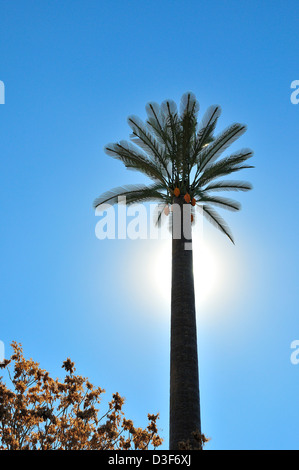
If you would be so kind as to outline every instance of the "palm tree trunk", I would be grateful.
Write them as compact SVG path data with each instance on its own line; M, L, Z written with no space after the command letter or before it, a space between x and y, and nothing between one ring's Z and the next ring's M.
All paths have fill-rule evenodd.
M170 450L178 449L179 442L190 440L191 444L195 444L193 439L192 432L197 431L201 432L198 364L195 301L193 271L192 248L187 250L192 242L190 214L189 214L190 234L187 239L182 229L182 236L177 238L173 230L172 247L172 281L171 304L171 336L170 381L170 439L169 446ZM180 220L181 228L183 227L183 212L184 200L180 196L173 201L180 206Z

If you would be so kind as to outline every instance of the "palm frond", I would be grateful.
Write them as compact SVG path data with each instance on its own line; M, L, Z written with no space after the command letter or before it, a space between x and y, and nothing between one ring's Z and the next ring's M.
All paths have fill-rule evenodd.
M225 180L209 184L208 186L203 189L204 192L213 191L247 191L252 189L252 184L248 182L242 181Z
M254 166L248 165L238 165L240 166L230 167L225 167L213 170L212 172L206 173L203 175L199 181L199 185L202 186L219 177L228 175L235 172L239 171L243 169L250 169L254 168Z
M178 114L177 104L172 100L164 100L161 104L160 111L164 119L164 122L166 122L170 120L168 119L175 118L173 119L177 118Z
M235 165L240 164L253 157L253 151L248 148L244 148L235 152L229 156L222 159L222 160L218 162L224 164Z
M175 155L178 149L178 143L179 137L181 133L181 126L180 121L178 118L178 113L177 106L175 102L171 100L165 100L161 105L161 113L164 118L165 125L164 129L167 134L169 143L168 148L170 151L169 157L173 162L173 155Z
M254 168L251 166L241 164L253 156L253 152L249 149L243 149L219 161L209 165L204 171L197 181L193 183L201 187L217 177L224 176L239 170L247 168Z
M115 143L109 144L105 147L105 152L109 155L122 161L127 168L133 170L137 170L145 174L155 181L159 181L163 183L167 186L167 183L165 179L165 173L161 169L160 165L153 161L148 158L145 154L141 154L138 150L136 146L126 141L120 141L119 143Z
M212 136L218 119L221 113L221 107L217 105L213 105L208 108L203 117L200 123L196 139L194 150L194 157L196 157L198 153L205 145L210 143L213 139Z
M150 102L145 107L147 114L147 118L146 123L150 131L153 132L160 144L165 146L169 150L170 139L165 128L165 117L161 111L161 107L155 102Z
M153 123L154 127L162 131L164 126L164 118L162 114L161 113L161 109L159 104L154 102L150 102L148 103L147 103L145 108L148 117L147 122Z
M192 161L190 157L192 153L192 149L196 138L197 116L199 108L199 104L193 93L189 92L182 95L180 106L180 117L181 131L179 134L179 151L176 156L176 166L181 172L182 180L189 186L190 173L192 166Z
M93 206L95 208L103 204L108 204L113 205L119 202L119 198L126 198L126 204L131 204L139 202L145 202L150 200L163 201L168 201L169 199L167 195L160 192L163 188L162 185L156 184L151 186L141 185L129 185L117 187L105 192L95 200Z
M215 161L222 153L246 131L246 126L238 123L230 126L226 129L209 145L200 152L198 156L198 167L199 173L203 171Z
M234 245L234 242L233 237L229 228L227 224L224 220L214 209L207 205L203 205L202 208L203 210L203 214L207 219L212 224L226 235L231 241Z
M209 195L204 194L201 198L199 202L205 202L233 211L237 211L241 209L241 204L238 202L234 200L228 198L212 196L207 196Z
M162 217L165 209L168 205L169 204L165 201L156 206L153 216L154 225L157 227L161 227Z
M139 146L144 151L158 164L167 172L167 160L165 157L165 144L162 144L156 140L152 133L148 130L142 120L137 117L132 115L128 117L128 125L132 128L133 134L131 138L133 142Z
M187 92L182 95L180 105L180 114L181 118L185 117L187 114L192 115L195 117L197 116L199 109L199 104L195 96L192 92Z

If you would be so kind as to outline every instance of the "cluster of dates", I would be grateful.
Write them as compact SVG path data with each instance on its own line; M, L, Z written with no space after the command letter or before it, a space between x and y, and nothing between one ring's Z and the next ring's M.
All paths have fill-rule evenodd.
M193 196L192 200L191 197L189 193L187 193L184 195L184 199L187 204L189 204L189 203L193 206L197 205L196 204L196 200ZM181 194L180 188L176 187L173 192L174 196L178 198ZM165 206L164 211L165 215L169 215L169 213L172 209L172 208L171 206L170 208L169 205ZM191 223L193 222L194 218L193 214L191 214Z

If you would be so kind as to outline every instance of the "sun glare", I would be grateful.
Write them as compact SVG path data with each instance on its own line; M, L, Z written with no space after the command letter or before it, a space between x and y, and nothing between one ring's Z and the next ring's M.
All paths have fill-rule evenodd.
M193 245L193 253L194 275L196 302L197 306L205 305L209 300L217 288L217 283L219 286L220 276L220 264L215 255L205 242L194 240ZM169 304L171 296L171 240L161 241L161 246L155 254L153 258L151 272L151 277L158 292L160 297Z

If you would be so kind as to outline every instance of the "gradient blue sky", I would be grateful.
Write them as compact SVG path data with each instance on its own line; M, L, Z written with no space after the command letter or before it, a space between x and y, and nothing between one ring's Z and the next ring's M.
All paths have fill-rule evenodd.
M299 338L298 303L298 151L299 107L290 103L291 81L299 79L298 60L298 2L160 0L146 1L6 1L0 0L0 33L1 49L0 78L6 86L6 104L0 106L1 198L1 312L0 337L9 356L11 340L22 342L26 355L35 359L54 376L62 376L61 362L69 355L76 363L78 372L106 390L107 401L115 391L126 397L125 413L138 425L145 426L147 412L161 412L159 427L167 449L168 437L169 364L169 306L154 281L154 264L162 245L152 240L98 240L95 235L96 218L92 206L93 199L112 186L146 181L103 153L105 143L129 137L130 130L125 119L130 113L145 117L145 103L170 98L178 101L185 91L192 90L199 100L202 113L210 104L221 104L222 110L218 131L235 121L247 123L248 131L233 147L252 147L256 168L243 173L242 178L252 180L254 191L238 196L244 207L240 214L221 213L230 223L236 242L236 247L213 228L204 225L205 239L216 260L215 267L222 274L203 306L198 298L198 331L203 431L212 438L206 449L299 449L299 366L290 364L291 342Z

